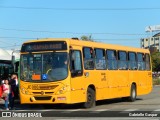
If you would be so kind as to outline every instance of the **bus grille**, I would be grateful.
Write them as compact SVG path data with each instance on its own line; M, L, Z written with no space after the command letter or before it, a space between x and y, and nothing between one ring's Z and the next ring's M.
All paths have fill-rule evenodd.
M34 94L42 94L42 92L31 92ZM45 92L45 94L53 94L55 92Z
M44 97L35 97L35 100L51 100L51 96L46 96Z
M32 85L32 90L50 90L54 89L59 85L45 85L47 86L41 85Z

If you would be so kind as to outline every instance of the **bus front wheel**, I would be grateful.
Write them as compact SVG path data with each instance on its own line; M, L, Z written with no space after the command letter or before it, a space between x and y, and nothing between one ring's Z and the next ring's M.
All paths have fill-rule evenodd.
M136 87L134 84L132 84L130 94L129 101L134 102L135 101L137 96Z
M86 97L86 101L87 102L83 103L83 107L86 108L90 108L95 106L95 92L92 88L88 88Z

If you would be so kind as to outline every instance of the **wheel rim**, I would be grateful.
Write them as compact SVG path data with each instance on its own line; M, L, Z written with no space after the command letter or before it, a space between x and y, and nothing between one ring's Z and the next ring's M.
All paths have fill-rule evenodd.
M91 104L92 102L92 96L89 92L88 94L87 101L88 104Z
M132 98L134 98L135 100L136 96L136 92L134 88L132 91Z

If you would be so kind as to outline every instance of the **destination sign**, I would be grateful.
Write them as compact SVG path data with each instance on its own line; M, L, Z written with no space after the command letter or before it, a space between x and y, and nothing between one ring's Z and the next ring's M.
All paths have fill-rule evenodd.
M21 52L30 52L43 51L47 51L62 50L67 50L67 45L65 41L51 41L47 42L38 42L26 43L22 45Z

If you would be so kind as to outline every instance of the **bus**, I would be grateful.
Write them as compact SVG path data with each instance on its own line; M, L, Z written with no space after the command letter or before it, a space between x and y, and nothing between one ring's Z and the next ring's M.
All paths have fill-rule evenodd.
M21 104L73 104L80 103L86 108L90 108L96 105L96 101L117 98L121 98L126 99L131 101L135 101L137 96L147 94L151 92L152 88L152 77L151 64L150 53L148 49L144 49L101 43L89 41L84 41L73 38L74 39L58 39L46 38L48 39L31 40L23 43L21 48L20 57L20 100Z
M1 81L5 79L10 77L13 72L14 72L13 69L11 58L10 54L5 50L1 48L0 49L0 84L1 82Z
M0 83L2 83L2 80L6 79L10 79L10 78L13 73L17 75L18 75L18 70L20 57L20 53L19 55L18 51L16 55L15 52L12 50L5 50L1 48L0 49Z
M12 61L6 60L0 60L0 84L1 82L1 81L7 78L7 80L10 76L11 78L11 74L13 73L13 68L11 62Z

